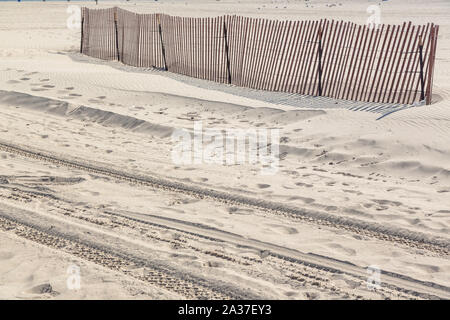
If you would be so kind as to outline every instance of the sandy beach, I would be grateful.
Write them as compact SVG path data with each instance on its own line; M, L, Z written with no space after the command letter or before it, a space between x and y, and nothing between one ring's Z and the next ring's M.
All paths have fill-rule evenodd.
M379 1L339 0L302 1L227 0L161 1L101 1L97 7L94 2L0 2L0 295L0 299L378 299L450 299L450 3L444 0L424 1L381 1L382 23L434 23L440 25L432 104L405 108L395 112L389 108L360 108L358 104L259 91L220 84L157 70L130 67L115 61L104 61L80 54L80 30L67 28L68 5L106 8L117 6L135 12L207 17L228 14L293 20L331 18L365 24L368 6ZM205 129L278 129L280 133L279 161L276 174L261 175L261 164L173 163L173 134L177 129L192 132L199 121ZM381 270L380 283L375 290L367 286L368 270ZM80 285L73 288L66 283L75 265Z

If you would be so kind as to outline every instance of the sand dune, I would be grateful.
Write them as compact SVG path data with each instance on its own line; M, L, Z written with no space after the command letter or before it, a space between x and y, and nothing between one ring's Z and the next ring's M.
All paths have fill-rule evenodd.
M428 298L448 292L450 214L450 63L448 51L450 47L449 4L445 1L383 1L383 22L396 23L407 19L419 24L431 21L441 25L433 101L431 106L399 106L340 101L231 87L153 70L143 70L79 55L79 30L66 29L67 3L2 3L0 13L0 196L0 299L202 298L182 289L185 273L207 298L226 296L224 287L236 296L278 299ZM280 130L280 160L277 174L261 176L261 164L175 164L172 160L172 133L180 128L192 133L195 121L202 121L203 129L230 129L267 128ZM99 8L117 5L138 12L162 12L190 16L209 16L226 13L287 19L333 17L363 23L367 18L367 1L203 1L167 1L100 3ZM369 265L376 265L386 272L386 283L408 286L425 286L424 292L408 295L387 285L377 292L369 291L361 275ZM82 268L82 290L76 291L66 289L67 269L73 263ZM295 263L296 258L347 270L340 274ZM122 249L130 246L129 258L107 250L112 242ZM72 239L79 239L80 248L96 243L98 252L77 250ZM172 290L158 279L161 272L178 285ZM56 226L53 234L44 226ZM284 253L292 260L277 258ZM421 283L434 282L434 288ZM68 244L62 250L59 241ZM73 164L80 160L85 166Z

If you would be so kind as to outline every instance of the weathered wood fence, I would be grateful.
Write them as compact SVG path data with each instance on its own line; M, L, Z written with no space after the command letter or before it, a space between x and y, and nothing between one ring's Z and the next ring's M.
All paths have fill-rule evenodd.
M439 26L432 24L415 26L410 22L399 25L381 25L378 29L347 22L330 20L310 21L282 21L236 16L223 16L212 18L199 18L177 17L161 14L136 14L119 8L101 9L82 9L82 28L81 53L105 60L118 60L130 66L159 68L193 77L250 88L370 102L410 104L425 100L428 105L431 101L437 41Z

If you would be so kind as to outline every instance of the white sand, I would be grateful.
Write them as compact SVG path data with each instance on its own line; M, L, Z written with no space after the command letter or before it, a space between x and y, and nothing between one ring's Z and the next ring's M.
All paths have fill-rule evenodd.
M246 89L232 88L188 78L149 70L143 71L113 62L104 62L79 55L79 31L66 28L67 3L1 3L0 11L0 140L69 157L76 157L137 174L152 175L223 191L368 223L449 240L450 212L450 5L447 1L405 1L383 1L382 22L399 23L410 20L418 24L432 22L440 24L433 104L395 112L379 120L380 113L339 108L322 108L320 103L306 104L307 108L293 98L282 104L282 95L273 95L270 102L264 95ZM45 215L61 217L61 206L71 207L82 215L83 209L98 218L103 218L102 210L139 213L199 223L248 238L350 262L363 268L372 265L413 278L450 287L450 264L448 254L437 254L330 227L321 227L240 206L233 206L109 180L81 171L63 168L1 152L0 173L9 182L0 184L0 203ZM64 289L67 265L74 259L69 254L46 248L12 234L0 232L0 298L172 298L178 296L125 275L76 258L84 273L81 293ZM277 127L282 131L280 172L272 176L260 176L260 166L176 165L172 163L170 133L177 128L193 129L193 120L203 120L203 127L218 128ZM190 16L212 16L225 13L293 19L330 17L364 23L367 18L366 7L376 1L340 0L337 6L329 7L332 1L263 1L195 1L124 2L102 3L99 7L119 6L139 12L160 12ZM268 265L243 270L192 251L155 243L139 243L172 264L203 275L208 279L221 279L243 290L271 298L343 298L324 291L295 285L285 280L287 269L278 266L272 278L261 276L275 271ZM48 198L34 198L29 201L13 197L14 189L38 191L65 199L56 203ZM333 279L335 286L368 298L382 297L349 285L349 281ZM239 258L256 254L228 244L222 249L231 256ZM47 176L83 178L75 183L49 183L41 178ZM118 238L140 240L139 232L126 229L114 229ZM49 282L58 294L34 294L33 288ZM133 118L146 121L145 130L130 123ZM218 249L209 243L199 243L200 247ZM115 113L105 118L105 110ZM79 106L87 107L70 113Z

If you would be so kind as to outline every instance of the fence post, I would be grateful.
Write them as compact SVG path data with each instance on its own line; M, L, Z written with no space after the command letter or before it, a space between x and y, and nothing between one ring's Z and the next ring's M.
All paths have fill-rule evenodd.
M429 55L428 72L427 86L426 93L426 105L430 105L432 101L432 93L433 79L435 63L436 54L437 40L439 28L439 26L435 26L433 25L431 29L431 36L430 34L431 42L431 46Z
M167 71L168 71L167 63L166 59L164 43L163 44L162 29L160 20L160 16L161 15L157 14L157 18L159 33L160 40L162 51L163 58L164 64L164 70Z
M421 92L420 101L423 101L425 98L425 90L424 85L425 87L424 78L424 70L423 51L423 40L421 34L419 37L419 43L418 47L419 53L420 73L420 78Z
M83 7L81 13L81 36L80 51L81 55L83 53L83 49L84 35L84 15L85 11Z
M322 56L323 52L322 45L322 38L323 30L322 32L322 27L320 24L319 28L319 32L318 37L319 35L318 48L318 96L322 96L322 75L323 71L322 66Z
M227 29L225 19L223 25L224 31L225 50L226 56L227 74L228 78L228 84L230 84L232 83L230 67L229 53L228 38Z
M120 57L119 45L118 32L117 9L114 12L114 16L115 34L116 46L117 56L117 60L121 62Z

